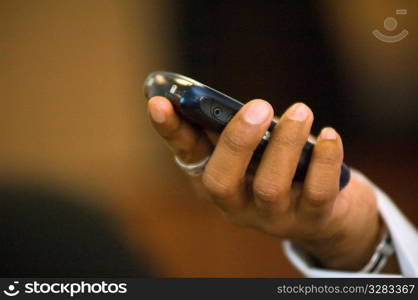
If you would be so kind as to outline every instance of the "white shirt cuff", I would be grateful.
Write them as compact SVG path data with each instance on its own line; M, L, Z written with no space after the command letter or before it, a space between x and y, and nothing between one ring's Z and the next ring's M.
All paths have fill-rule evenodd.
M375 192L379 211L382 218L386 224L392 239L401 272L401 274L376 274L355 272L349 271L324 269L315 267L313 262L303 249L298 248L289 241L283 241L284 253L297 269L307 277L399 277L418 277L418 233L414 227L390 199L387 195L372 183L362 174L355 170L351 170L352 176L356 176L360 180L368 182L373 188Z

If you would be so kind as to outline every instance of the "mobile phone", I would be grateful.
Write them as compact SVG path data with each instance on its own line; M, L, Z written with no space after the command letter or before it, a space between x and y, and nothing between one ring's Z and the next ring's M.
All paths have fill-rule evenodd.
M233 98L203 84L195 80L179 74L163 71L159 71L149 74L144 83L144 90L146 98L149 99L154 96L163 96L170 100L178 114L188 121L204 129L210 129L220 133L231 119L244 104ZM302 182L305 178L314 145L307 140L302 151L294 177L294 181ZM273 120L270 125L253 154L250 165L249 170L254 170L261 158L270 138L271 133L277 123ZM348 183L350 178L350 169L343 162L341 169L339 184L341 189L345 187Z

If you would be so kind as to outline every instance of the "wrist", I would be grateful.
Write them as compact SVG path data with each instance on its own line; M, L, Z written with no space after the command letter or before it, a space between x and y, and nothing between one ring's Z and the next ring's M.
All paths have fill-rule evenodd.
M324 243L324 247L318 249L316 256L323 267L333 269L355 271L360 271L369 262L375 251L376 247L380 243L384 228L382 223L378 217L374 222L369 224L370 226L360 234L352 234L343 239L335 241L328 241L328 243Z
M342 192L338 201L344 201L344 203L349 203L347 211L343 217L337 217L332 226L328 225L332 230L323 229L325 235L313 241L294 241L316 259L319 265L325 268L342 270L355 271L361 270L369 261L381 239L384 227L378 213L374 192L367 184L355 180L349 185L347 190Z

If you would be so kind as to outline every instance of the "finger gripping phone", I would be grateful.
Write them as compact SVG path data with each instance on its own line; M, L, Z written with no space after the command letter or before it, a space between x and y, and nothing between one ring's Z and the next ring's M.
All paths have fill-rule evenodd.
M149 74L144 83L144 91L147 99L156 96L163 96L170 100L178 114L188 121L204 129L210 129L220 133L232 118L244 104L218 91L190 78L179 74L163 71L159 71ZM313 144L307 140L303 148L293 180L302 182L306 175L313 149ZM253 154L249 168L254 170L261 158L270 138L271 133L277 123L273 120ZM343 162L341 169L339 184L341 190L348 184L350 177L350 170Z

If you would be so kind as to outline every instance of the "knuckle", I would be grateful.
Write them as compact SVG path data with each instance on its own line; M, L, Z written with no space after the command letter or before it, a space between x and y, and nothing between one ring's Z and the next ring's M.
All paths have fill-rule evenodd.
M255 197L263 201L272 201L277 199L281 197L284 193L283 189L279 186L275 185L271 183L260 180L256 180L253 185L253 192Z
M326 201L327 202L332 199L334 194L328 190L328 189L321 185L321 186L317 184L311 184L307 189L306 187L305 196L310 204L315 207L319 207L323 205Z
M341 163L342 159L342 153L339 151L334 147L329 146L327 147L320 147L315 153L315 162L321 165L328 166L337 164Z
M315 157L315 163L321 166L327 167L328 166L333 166L339 163L339 159L333 156L321 155L319 155Z
M298 139L296 135L292 134L281 134L276 137L276 142L278 146L284 148L289 149L297 148L301 143L300 139Z
M245 135L241 135L236 133L237 132L231 132L230 130L226 130L222 138L224 143L233 153L237 153L241 152L250 146L248 142L245 138Z
M235 191L234 187L232 185L225 183L227 182L218 177L214 176L209 172L205 172L202 177L202 182L204 186L211 195L217 198L219 198L223 199L232 197L234 195Z

